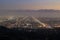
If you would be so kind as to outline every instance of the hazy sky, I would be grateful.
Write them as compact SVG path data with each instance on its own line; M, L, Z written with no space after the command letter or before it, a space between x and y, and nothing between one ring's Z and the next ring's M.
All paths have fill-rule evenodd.
M53 9L60 10L60 0L0 0L0 9L17 9L15 10L22 9L24 10L27 9L37 10L42 9Z

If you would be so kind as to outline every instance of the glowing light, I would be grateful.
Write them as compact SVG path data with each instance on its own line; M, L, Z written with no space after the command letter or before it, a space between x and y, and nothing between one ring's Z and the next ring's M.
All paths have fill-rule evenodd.
M34 20L41 24L45 27L46 25L34 17L32 17Z

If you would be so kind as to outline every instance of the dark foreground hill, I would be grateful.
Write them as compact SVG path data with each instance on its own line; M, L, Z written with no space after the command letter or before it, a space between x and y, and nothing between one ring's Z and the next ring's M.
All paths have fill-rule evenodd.
M0 26L0 40L60 40L60 29L41 29L43 28L37 29L18 29L20 30L16 29L9 29L2 26Z

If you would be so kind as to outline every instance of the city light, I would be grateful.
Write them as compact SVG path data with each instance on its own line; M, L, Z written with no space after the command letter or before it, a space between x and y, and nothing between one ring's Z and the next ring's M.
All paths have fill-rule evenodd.
M45 20L43 20L44 19L39 17L37 18L32 16L24 16L24 17L18 16L16 17L16 16L11 16L12 17L8 16L8 17L2 17L0 18L0 25L2 25L2 26L6 26L7 28L54 28L54 27L60 27L59 21L58 23L53 22L53 20L49 18L49 20L45 18L44 18ZM43 20L43 21L42 20ZM47 20L48 20L48 21Z

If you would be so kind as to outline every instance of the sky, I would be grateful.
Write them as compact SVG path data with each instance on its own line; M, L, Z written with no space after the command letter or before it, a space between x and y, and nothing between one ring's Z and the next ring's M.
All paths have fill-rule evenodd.
M0 0L0 9L5 9L18 10L28 10L26 9L33 10L46 9L51 9L60 10L60 0Z

